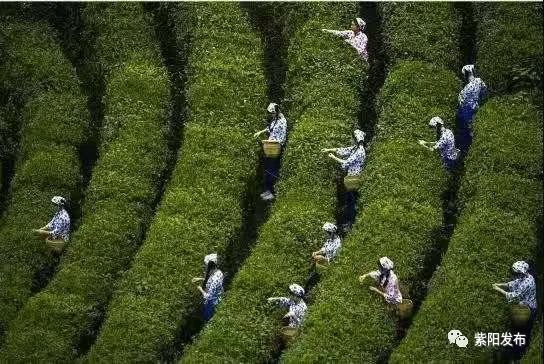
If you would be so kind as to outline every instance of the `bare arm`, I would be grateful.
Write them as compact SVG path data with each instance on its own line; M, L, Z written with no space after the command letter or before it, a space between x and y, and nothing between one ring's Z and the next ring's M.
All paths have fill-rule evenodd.
M419 140L418 143L425 148L432 151L436 150L437 144L436 142L428 142L423 140Z
M336 36L338 36L344 38L348 38L349 36L349 31L342 31L326 29L320 29L324 32L332 34Z
M315 257L316 256L324 253L324 249L320 249L320 250L313 252L312 255L313 256Z
M203 297L207 296L206 295L206 291L200 286L197 286L198 291L199 290Z
M324 148L320 150L322 151L320 152L325 153L335 152L339 149L341 148Z
M265 133L269 131L267 129L263 129L263 130L256 132L253 136L256 138Z
M504 295L507 295L505 294L509 293L504 290L500 288L499 284L493 284L493 289ZM502 284L501 285L502 287Z
M364 274L360 276L359 275L359 280L362 284L366 278L372 275L375 271L371 271L369 272Z
M345 163L345 160L339 158L334 155L335 154L330 153L329 152L328 157L331 159L339 163Z
M379 294L385 298L385 294L377 288L372 286L368 288L370 289L368 290L375 292Z
M494 286L502 287L506 287L504 288L508 287L508 283L495 283Z

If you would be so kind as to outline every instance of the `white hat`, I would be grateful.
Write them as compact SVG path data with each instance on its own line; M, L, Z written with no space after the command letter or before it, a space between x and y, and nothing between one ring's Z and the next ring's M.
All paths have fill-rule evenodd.
M463 66L461 71L464 76L466 73L467 72L471 74L474 72L475 66L472 64L468 64Z
M63 205L67 202L66 201L63 197L59 196L54 196L51 200L51 202L57 205Z
M356 21L357 23L361 29L362 31L365 28L366 24L366 23L362 18L358 18L357 16Z
M304 288L297 284L292 284L289 286L289 290L294 294L299 297L303 297L305 293Z
M323 230L327 232L334 233L337 231L337 227L336 225L329 222L327 222L322 226Z
M529 269L529 264L524 261L518 261L514 263L513 262L512 268L514 272L519 273L527 274L527 273Z
M444 124L443 120L439 117L436 116L432 118L431 119L428 125L431 127L435 127L439 124L443 125Z
M366 134L362 131L358 129L357 129L355 130L354 130L353 134L355 138L358 143L362 141L364 141L365 137Z
M279 106L275 103L270 103L267 108L267 111L271 113L277 112L276 111L276 107Z
M218 255L214 253L212 254L206 255L204 258L204 262L206 266L207 264L208 266L209 262L214 262L216 265L218 260Z
M394 266L393 262L387 257L383 257L379 259L380 266L381 265L384 269L391 270L392 270Z

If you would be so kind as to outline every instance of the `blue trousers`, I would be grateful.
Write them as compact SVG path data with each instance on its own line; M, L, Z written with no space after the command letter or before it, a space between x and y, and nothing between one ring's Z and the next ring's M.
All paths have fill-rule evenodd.
M264 185L265 189L275 194L274 187L276 182L279 177L279 173L281 164L281 159L283 150L277 158L272 158L264 157Z
M207 322L211 319L214 314L217 303L213 300L208 300L210 301L205 301L203 307L203 319L206 323Z
M345 194L345 223L349 224L351 226L355 222L356 214L357 192L355 191L346 191Z
M457 160L447 158L443 158L443 162L444 166L448 171L452 171L455 169L457 162Z
M469 148L472 143L473 138L472 127L472 122L474 118L476 111L472 106L468 104L464 104L459 106L457 114L458 127L457 128L457 147L460 149L463 156L467 154Z

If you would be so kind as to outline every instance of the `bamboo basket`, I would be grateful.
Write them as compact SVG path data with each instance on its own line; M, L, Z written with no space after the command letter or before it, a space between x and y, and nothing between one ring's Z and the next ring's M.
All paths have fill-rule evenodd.
M47 245L51 250L59 253L62 252L66 243L64 240L47 240L46 243Z
M511 319L513 326L518 327L524 327L528 322L530 318L531 313L530 309L526 306L524 305L516 304L511 306L510 311Z
M266 157L271 158L277 158L280 154L281 150L281 146L279 142L276 141L262 140L262 144L264 153Z
M360 187L362 182L362 178L359 176L345 176L344 179L344 185L347 191L352 191L356 190Z
M328 270L328 267L330 263L325 261L320 261L322 262L316 263L315 268L315 272L319 274L322 274Z
M403 299L401 303L397 305L397 314L400 319L407 319L412 315L413 309L413 302L409 299Z
M288 326L284 326L281 331L282 341L283 341L285 345L289 345L294 339L297 333L297 328L290 327Z

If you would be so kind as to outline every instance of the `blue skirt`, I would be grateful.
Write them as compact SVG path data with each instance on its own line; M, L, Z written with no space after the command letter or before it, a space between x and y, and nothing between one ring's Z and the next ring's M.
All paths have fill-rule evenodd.
M459 106L457 114L458 125L457 130L457 143L456 143L462 154L466 154L472 142L473 136L471 128L473 119L476 113L477 109L473 107L469 104L464 104Z
M215 300L206 300L208 301L204 301L203 310L203 319L206 323L207 322L213 317L215 310L215 308L218 302Z

